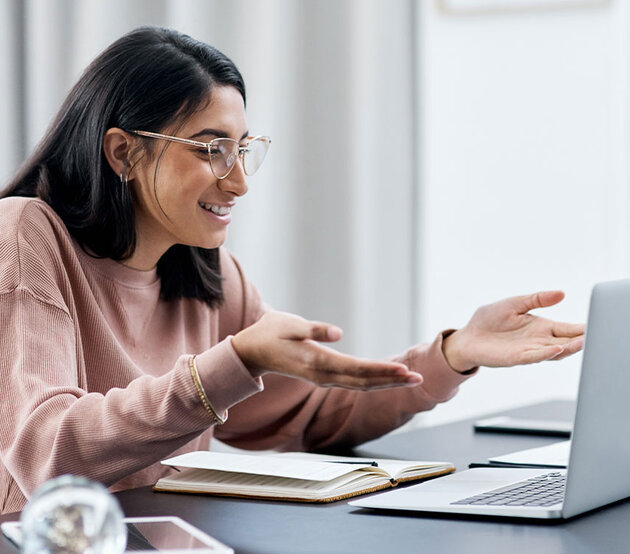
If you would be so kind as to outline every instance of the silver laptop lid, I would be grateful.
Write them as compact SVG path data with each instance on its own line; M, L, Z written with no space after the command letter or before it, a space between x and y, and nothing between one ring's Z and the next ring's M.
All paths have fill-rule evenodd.
M569 517L630 496L630 437L628 431L630 427L630 314L630 279L597 284L592 291L586 334L572 442L568 467L563 516Z

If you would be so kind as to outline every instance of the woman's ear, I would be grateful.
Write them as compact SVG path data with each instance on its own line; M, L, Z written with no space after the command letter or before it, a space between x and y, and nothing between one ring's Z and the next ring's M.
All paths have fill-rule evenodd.
M106 131L104 138L103 147L104 154L111 168L116 175L125 175L129 166L129 153L131 146L131 137L128 133L119 128L111 128Z

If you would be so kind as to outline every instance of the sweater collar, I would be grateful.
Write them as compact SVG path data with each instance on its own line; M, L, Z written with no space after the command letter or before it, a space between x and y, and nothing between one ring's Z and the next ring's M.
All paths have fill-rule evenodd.
M155 284L159 279L156 268L149 270L140 270L132 268L110 258L103 258L97 257L90 253L89 250L83 248L73 239L74 247L81 259L85 261L98 272L111 279L124 285L135 287L143 287Z

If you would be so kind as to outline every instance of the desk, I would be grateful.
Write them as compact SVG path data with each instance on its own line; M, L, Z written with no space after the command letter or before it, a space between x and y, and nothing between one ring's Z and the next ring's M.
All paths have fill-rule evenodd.
M465 553L508 554L539 552L546 554L626 553L630 544L630 502L621 502L566 522L559 523L460 518L455 516L431 516L408 513L379 513L350 507L344 501L331 504L317 505L209 497L191 495L156 493L145 487L116 494L127 516L178 515L234 548L237 553L299 553L334 552L343 554L381 552ZM481 461L490 456L552 443L559 439L541 437L474 433L471 419L455 423L389 435L363 445L355 451L358 455L420 459L443 459L453 461L459 469L465 469L471 460ZM570 420L574 405L569 402L550 402L503 412L507 415ZM0 554L16 554L4 537L0 542ZM0 517L0 521L17 519L19 513Z

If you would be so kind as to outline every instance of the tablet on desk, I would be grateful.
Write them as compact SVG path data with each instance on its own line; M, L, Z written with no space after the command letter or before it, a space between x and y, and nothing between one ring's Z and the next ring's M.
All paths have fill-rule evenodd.
M163 552L173 554L177 553L214 554L233 554L233 550L200 530L177 517L166 516L164 517L146 517L124 518L128 530L126 552ZM21 543L21 522L4 522L1 526L2 532L9 540L19 547Z
M570 437L573 425L572 422L557 420L529 419L506 416L499 416L490 418L479 420L474 423L474 430L480 432L488 432L507 433L536 435L560 437Z

